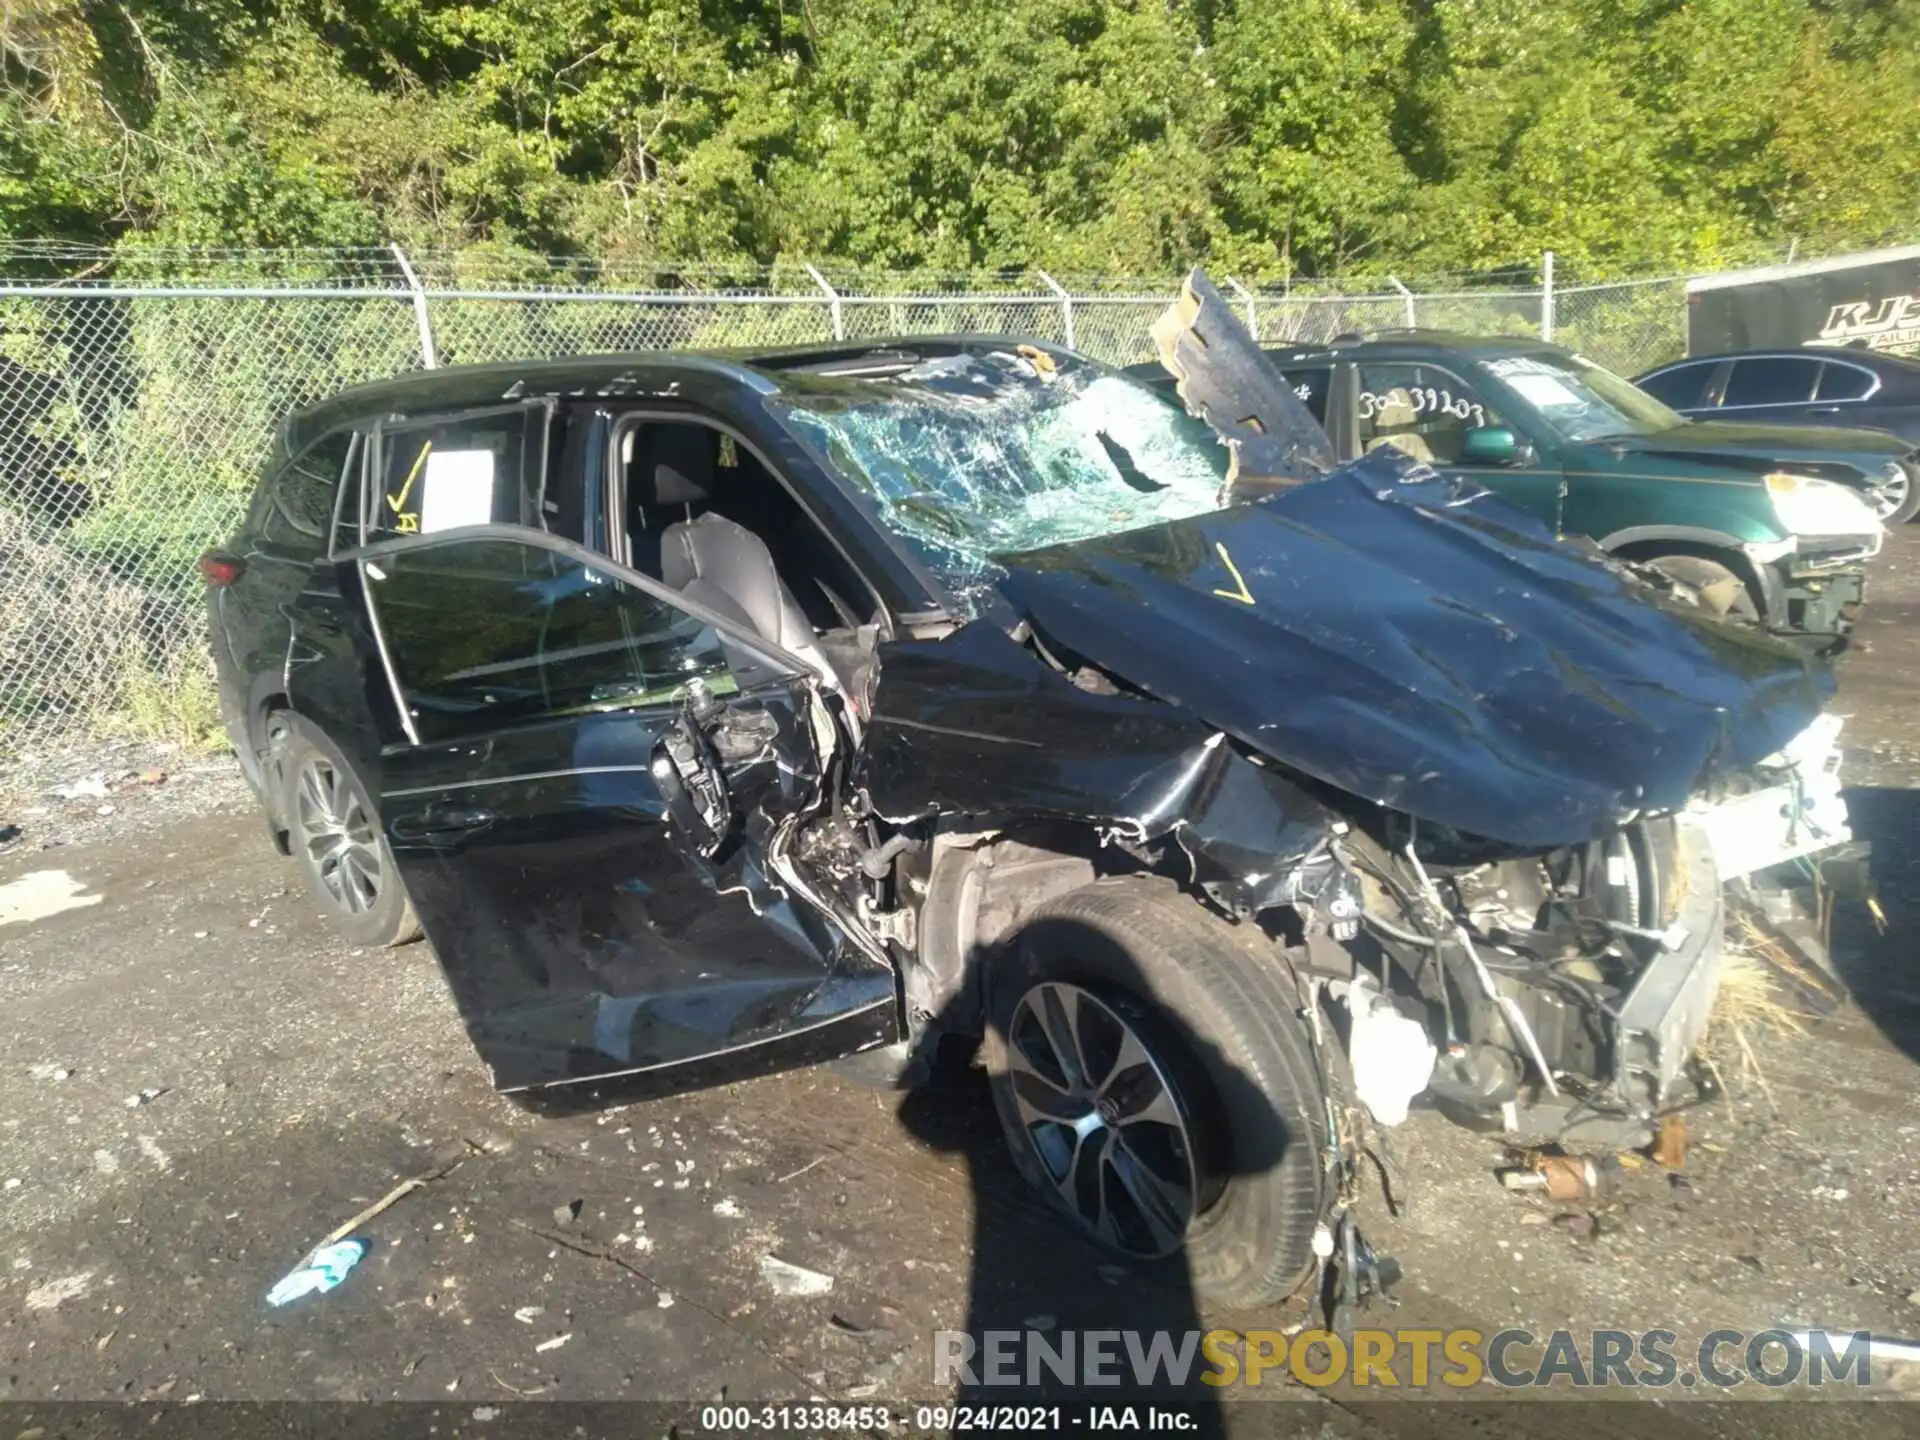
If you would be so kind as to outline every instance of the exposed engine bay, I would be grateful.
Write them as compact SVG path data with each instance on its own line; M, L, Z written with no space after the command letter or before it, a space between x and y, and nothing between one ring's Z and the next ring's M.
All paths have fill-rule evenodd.
M1458 1118L1536 1143L1643 1144L1662 1109L1692 1098L1688 1066L1717 994L1723 928L1717 871L1698 827L1663 817L1635 822L1601 840L1536 856L1450 857L1441 843L1423 860L1417 825L1400 848L1388 848L1361 834L1335 843L1335 854L1358 884L1361 932L1332 954L1311 930L1307 948L1315 972L1370 968L1382 992L1399 997L1423 1024L1437 1053L1424 1087ZM1379 1118L1412 1097L1360 1095ZM1313 920L1337 924L1323 903Z

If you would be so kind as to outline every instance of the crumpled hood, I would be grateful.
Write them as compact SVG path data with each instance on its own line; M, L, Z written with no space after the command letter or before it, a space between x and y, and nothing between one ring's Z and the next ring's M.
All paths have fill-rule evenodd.
M1745 766L1775 751L1813 719L1833 690L1830 674L1789 645L1663 601L1601 562L1557 541L1532 517L1468 481L1447 479L1392 452L1379 452L1329 476L1248 505L1081 543L1006 557L1001 591L1049 645L1065 648L1290 767L1357 796L1492 840L1544 848L1582 842L1606 831L1627 811L1676 809L1723 768Z

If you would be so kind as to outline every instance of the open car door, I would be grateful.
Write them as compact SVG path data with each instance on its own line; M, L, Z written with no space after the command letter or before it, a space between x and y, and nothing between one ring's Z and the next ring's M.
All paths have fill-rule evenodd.
M400 726L374 761L382 825L418 916L439 958L474 1043L504 1091L721 1059L702 1073L708 1083L865 1049L896 1038L895 977L882 952L815 893L789 852L800 823L827 801L822 786L838 735L806 665L673 592L563 539L515 526L477 526L387 541L343 558L342 592L357 591L367 624L358 628L369 689L391 687Z

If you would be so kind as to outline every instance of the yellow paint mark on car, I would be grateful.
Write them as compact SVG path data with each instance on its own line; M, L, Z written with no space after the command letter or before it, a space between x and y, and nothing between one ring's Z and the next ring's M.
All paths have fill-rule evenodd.
M1232 591L1215 588L1213 595L1251 605L1255 603L1254 597L1248 588L1245 581L1223 543L1216 542L1217 553L1235 582L1237 589Z
M413 488L432 451L432 442L428 441L423 446L413 465L409 470L397 494L388 494L384 499L396 518L395 531L404 534L418 533L419 513L404 510Z

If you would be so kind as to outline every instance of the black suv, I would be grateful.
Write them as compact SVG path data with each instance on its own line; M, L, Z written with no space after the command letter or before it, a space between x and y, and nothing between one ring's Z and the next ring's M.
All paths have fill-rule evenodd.
M227 725L276 836L348 936L375 945L426 930L473 1042L501 1089L523 1092L638 1073L670 1088L883 1047L910 1079L942 1038L981 1044L1015 1163L1048 1202L1106 1245L1141 1259L1186 1247L1199 1286L1245 1304L1283 1294L1312 1271L1353 1190L1359 1104L1389 1122L1425 1087L1520 1129L1645 1128L1679 1092L1721 959L1719 806L1758 803L1742 841L1773 858L1823 844L1833 818L1780 752L1815 720L1829 683L1799 652L1655 598L1636 578L1564 548L1497 498L1386 455L1237 506L1223 482L1283 480L1171 402L1097 364L1043 343L962 337L781 353L637 355L426 372L344 393L292 418L240 534L203 558ZM1323 438L1276 375L1234 408L1329 466Z

